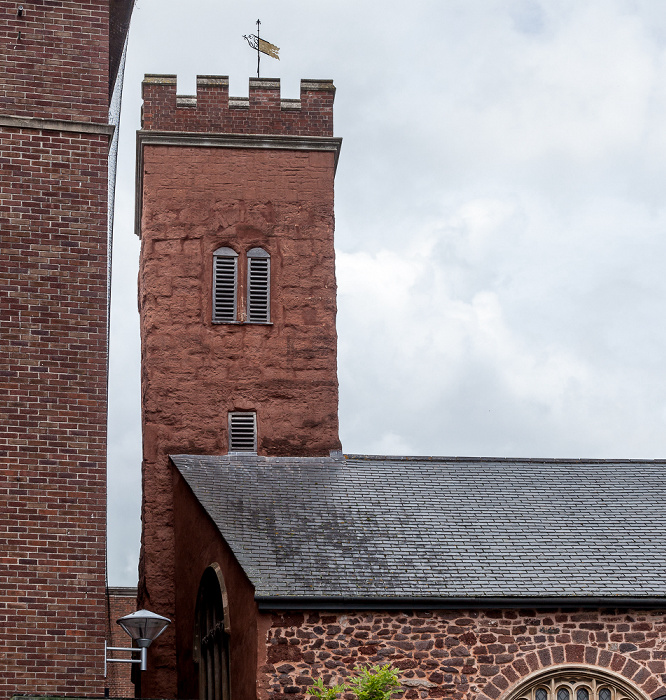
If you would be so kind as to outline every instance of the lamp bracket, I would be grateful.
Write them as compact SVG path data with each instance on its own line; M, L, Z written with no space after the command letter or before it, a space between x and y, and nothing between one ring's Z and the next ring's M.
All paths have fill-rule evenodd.
M121 663L136 663L140 664L140 670L143 671L147 669L147 647L114 647L108 646L105 639L104 666L104 677L107 677L107 664L112 662ZM131 658L112 658L107 655L109 651L128 652L131 654L136 653L140 653L140 658L135 659Z

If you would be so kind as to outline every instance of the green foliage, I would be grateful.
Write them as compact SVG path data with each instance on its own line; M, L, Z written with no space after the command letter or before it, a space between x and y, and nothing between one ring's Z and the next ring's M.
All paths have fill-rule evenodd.
M322 679L320 678L309 688L308 692L313 696L321 699L322 700L336 700L337 696L346 689L346 684L329 687L325 686Z
M356 667L355 669L358 675L350 679L347 685L351 691L355 694L358 700L389 700L392 695L400 685L397 675L397 672L389 663L382 666L378 665L370 668Z
M389 663L368 668L364 667L354 667L357 674L344 684L330 687L326 687L320 677L309 690L310 694L323 700L336 700L338 694L348 691L352 692L358 700L390 700L392 694L400 687L397 671Z

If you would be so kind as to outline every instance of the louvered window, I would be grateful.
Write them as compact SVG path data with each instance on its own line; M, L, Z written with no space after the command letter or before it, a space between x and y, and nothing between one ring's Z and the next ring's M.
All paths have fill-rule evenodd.
M212 316L214 322L235 322L237 318L237 299L238 255L232 248L224 247L215 251L213 255L213 311Z
M247 322L252 323L270 323L270 255L261 248L254 248L247 252L248 264L247 305Z
M256 453L257 449L257 430L256 413L252 412L229 412L229 452L245 452Z

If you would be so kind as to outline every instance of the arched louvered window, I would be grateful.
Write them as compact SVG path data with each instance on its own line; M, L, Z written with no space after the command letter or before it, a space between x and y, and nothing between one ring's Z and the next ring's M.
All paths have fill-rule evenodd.
M247 303L247 322L252 323L270 323L270 255L264 250L260 248L253 248L247 252L248 264Z
M230 700L229 657L229 631L230 627L223 580L221 570L217 564L213 564L205 570L200 583L197 599L195 618L194 659L199 665L199 700Z
M621 678L602 669L592 669L588 667L569 666L546 670L521 685L508 696L506 700L646 700L637 689L632 687Z
M213 255L213 288L212 321L221 323L237 321L237 296L238 274L238 254L232 249L225 246L216 250Z
M229 412L229 452L240 452L257 453L257 424L255 412Z

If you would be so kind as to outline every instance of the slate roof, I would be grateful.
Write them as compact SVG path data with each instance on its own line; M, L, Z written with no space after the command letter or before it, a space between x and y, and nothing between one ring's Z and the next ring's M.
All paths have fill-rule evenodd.
M555 460L373 457L349 455L327 458L270 458L251 455L209 456L178 455L170 457L204 508L211 516L256 589L257 598L377 598L608 597L660 597L666 595L666 540L661 515L666 493L663 461Z

